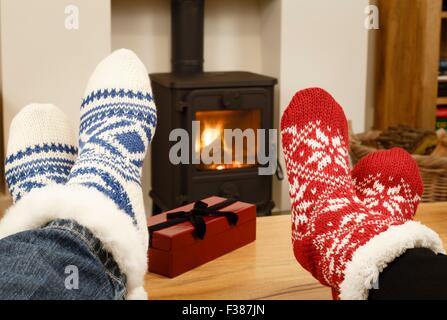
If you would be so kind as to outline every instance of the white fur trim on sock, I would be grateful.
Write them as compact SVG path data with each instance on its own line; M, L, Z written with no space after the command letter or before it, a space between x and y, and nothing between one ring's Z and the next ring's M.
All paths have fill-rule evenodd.
M141 241L141 237L131 218L117 208L114 202L95 189L77 185L66 186L62 185L52 185L39 189L33 190L9 209L0 223L0 239L16 233L40 227L55 219L71 219L88 228L102 243L107 251L112 254L121 271L126 275L127 279L128 298L143 299L145 295L143 287L145 274L147 269L147 252Z
M127 298L129 300L146 300L148 299L147 294L144 288L145 287L139 287L135 289L128 293Z
M364 300L368 298L368 292L379 279L379 275L387 266L390 263L409 249L416 248L426 248L431 250L436 253L445 253L442 242L438 235L432 230L418 222L413 221L409 221L401 225L390 227L388 230L374 237L363 246L358 249L354 254L351 261L346 265L344 281L340 284L340 299L345 300Z

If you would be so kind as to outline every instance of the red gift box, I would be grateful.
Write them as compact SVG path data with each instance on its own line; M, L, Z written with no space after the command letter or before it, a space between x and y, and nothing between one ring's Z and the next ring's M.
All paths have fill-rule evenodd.
M196 230L190 221L187 221L155 231L151 232L151 239L148 253L149 259L149 271L172 278L252 242L256 239L256 205L245 203L237 201L218 211L232 212L236 214L238 221L233 227L225 216L216 217L208 216L203 217L206 227L204 239L200 240L196 235ZM167 221L167 214L182 211L188 212L194 208L194 204L191 204L148 218L148 226L151 227ZM210 206L215 206L227 200L219 197L211 197L201 201Z

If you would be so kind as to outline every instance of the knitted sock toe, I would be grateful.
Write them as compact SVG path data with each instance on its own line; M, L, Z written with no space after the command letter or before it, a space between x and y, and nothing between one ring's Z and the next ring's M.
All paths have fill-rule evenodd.
M30 104L21 110L13 120L10 127L5 166L5 175L8 188L14 203L34 189L38 189L53 184L64 184L67 180L70 171L77 155L77 144L74 132L65 114L56 106L49 104Z
M391 215L404 221L413 219L415 213L423 192L423 183L419 171L417 163L409 153L400 148L394 148L389 150L370 153L359 161L354 168L352 172L356 193L366 207L374 211L387 215Z

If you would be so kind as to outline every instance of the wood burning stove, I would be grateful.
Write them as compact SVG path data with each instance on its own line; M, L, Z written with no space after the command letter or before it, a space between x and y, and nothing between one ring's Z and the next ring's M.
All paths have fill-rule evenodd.
M257 164L245 160L254 156L260 145L260 141L255 137L254 143L245 143L243 150L243 161L234 160L230 163L214 164L202 163L175 165L170 162L169 151L175 143L168 140L172 129L183 128L193 137L193 121L200 121L200 131L194 147L200 149L221 138L224 129L254 129L272 129L273 119L273 89L277 81L273 78L248 72L203 72L203 26L204 0L172 0L172 73L164 73L150 74L155 102L157 106L158 118L157 130L152 143L152 189L150 193L154 204L154 214L214 195L237 198L242 201L253 203L257 205L259 215L269 215L274 205L271 199L272 190L272 176L259 175ZM222 140L222 152L231 154L235 151Z

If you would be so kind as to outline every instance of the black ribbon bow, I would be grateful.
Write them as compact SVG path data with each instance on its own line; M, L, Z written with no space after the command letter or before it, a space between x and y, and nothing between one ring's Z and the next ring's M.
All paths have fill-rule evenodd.
M195 202L192 210L188 211L182 211L170 213L167 214L167 221L159 224L148 227L149 232L157 231L186 221L190 221L194 228L194 236L202 240L204 239L206 232L206 225L204 217L225 217L230 225L236 225L239 218L236 213L232 212L218 211L238 201L234 199L228 199L213 206L211 206L201 201Z

